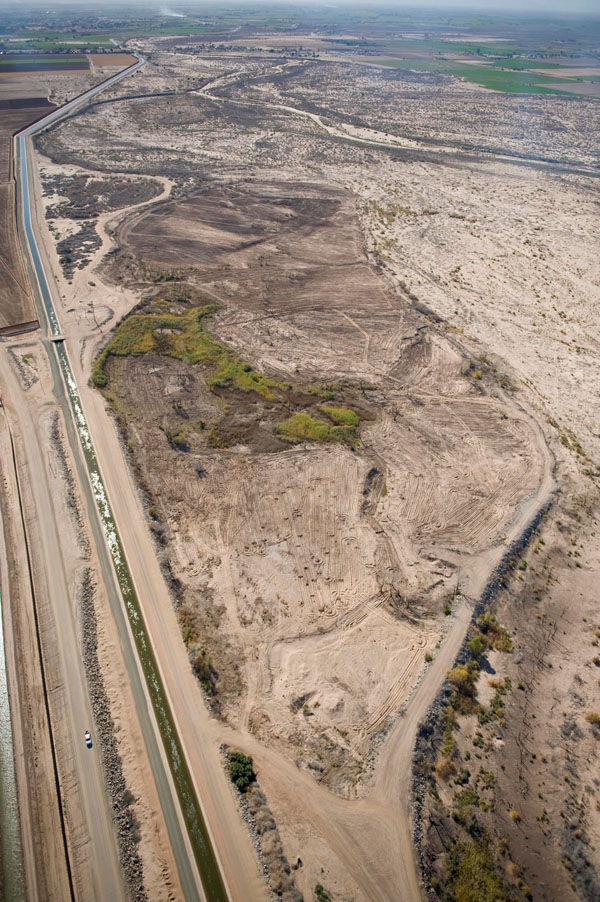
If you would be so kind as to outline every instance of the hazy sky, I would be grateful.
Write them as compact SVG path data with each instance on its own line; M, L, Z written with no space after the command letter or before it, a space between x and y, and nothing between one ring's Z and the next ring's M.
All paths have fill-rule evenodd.
M521 12L525 15L539 13L563 14L568 15L583 13L600 17L600 0L458 0L410 0L404 3L397 0L298 0L234 0L185 0L169 2L164 0L94 0L93 6L98 9L104 6L112 8L143 5L148 12L154 11L158 14L167 8L175 12L210 6L222 5L232 7L242 4L248 7L271 4L280 5L288 5L298 9L314 7L336 7L342 10L344 6L374 7L393 7L401 11L423 8L432 9L467 9L484 13L496 14ZM20 5L24 8L42 6L46 9L63 8L70 3L81 6L86 4L80 0L33 0L17 3L13 0L0 0L0 6L15 7Z

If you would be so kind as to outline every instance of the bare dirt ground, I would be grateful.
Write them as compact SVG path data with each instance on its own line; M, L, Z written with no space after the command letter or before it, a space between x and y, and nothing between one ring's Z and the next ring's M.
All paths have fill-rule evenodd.
M87 55L92 71L103 73L106 75L110 74L110 70L126 68L134 63L136 58L130 54L124 53L91 53Z
M84 368L110 325L94 318L101 307L116 319L144 298L164 296L171 316L184 316L192 305L218 304L208 330L233 352L279 385L272 398L206 383L206 370L172 354L169 328L155 335L145 354L109 358L107 390L124 430L192 661L203 660L202 676L215 717L207 728L214 743L226 741L252 753L289 862L298 862L295 884L309 899L317 882L338 899L392 899L400 885L416 898L406 811L411 737L462 641L470 607L460 600L449 618L442 611L459 586L464 599L476 599L495 562L550 489L551 447L570 494L588 483L598 452L598 428L587 401L595 386L597 264L593 251L595 139L588 126L594 101L547 97L500 97L444 77L324 63L239 61L155 52L136 82L136 100L128 86L42 138L39 149L67 173L98 171L170 178L171 197L122 217L108 212L97 227L103 244L69 284L59 275L65 321L80 338ZM275 429L284 418L299 411L319 417L320 390L361 417L359 442L286 447ZM98 265L113 239L115 252ZM139 316L154 315L147 302Z

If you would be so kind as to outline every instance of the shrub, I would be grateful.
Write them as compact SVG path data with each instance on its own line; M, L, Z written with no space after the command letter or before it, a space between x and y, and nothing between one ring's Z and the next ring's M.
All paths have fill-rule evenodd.
M588 712L585 716L587 722L593 725L597 725L600 721L600 713L593 711L595 712Z
M317 900L317 902L331 902L331 898L319 882L315 887L314 893Z
M102 369L95 366L92 375L92 381L93 385L97 388L101 388L105 387L108 381Z
M169 442L173 448L183 451L189 451L189 445L186 437L184 433L180 432L175 434L169 433L167 435Z
M240 792L245 792L256 779L256 775L253 769L253 759L239 751L231 751L229 754L229 769L231 780Z
M462 766L458 772L455 778L455 783L462 786L468 783L470 778L470 771Z
M452 702L461 713L472 713L475 707L476 691L475 683L479 674L479 666L476 661L472 661L465 665L458 665L451 670L448 674L448 680L455 690L451 698Z
M462 665L458 665L448 673L448 680L456 687L459 692L471 691L473 682L472 675L468 667Z
M485 645L484 641L480 635L475 635L468 643L468 650L472 657L477 658L481 657L485 650Z
M474 841L460 843L450 849L446 856L445 881L448 898L458 902L511 902L513 896L503 883L494 859L488 838L485 834Z
M215 695L218 674L213 665L211 657L207 654L206 650L202 649L193 654L192 661L192 669L206 692L211 695ZM190 643L198 638L195 630L191 630L186 635Z
M481 632L488 647L493 648L505 652L511 652L513 649L512 641L506 629L500 625L490 611L487 610L477 618L477 625Z
M454 751L455 743L453 733L456 723L456 719L454 709L450 706L446 706L443 711L444 717L443 741L441 750L443 757L450 757Z

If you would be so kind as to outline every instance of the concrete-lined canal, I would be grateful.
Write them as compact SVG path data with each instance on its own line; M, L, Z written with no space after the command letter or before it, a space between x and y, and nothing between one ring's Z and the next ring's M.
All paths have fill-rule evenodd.
M96 517L92 524L104 577L110 577L107 549L117 578L120 597L136 649L134 654L121 607L112 599L111 604L123 643L124 653L143 732L181 882L187 902L198 898L196 883L179 826L179 819L162 764L162 757L153 746L155 731L148 715L145 699L149 696L166 758L206 897L217 902L226 901L227 895L193 783L182 749L145 626L142 609L136 594L98 463L64 343L58 340L48 351L54 382L54 392L64 411L69 410L73 419L66 427L72 444L75 433L81 447L87 472L81 480L89 511L93 504ZM52 338L60 335L60 329L35 238L31 220L26 139L64 115L64 108L20 133L16 140L17 176L19 180L19 208L23 242L27 253L40 318ZM78 106L107 84L90 91L76 102ZM146 686L140 684L140 669ZM68 111L75 108L75 104L68 104Z

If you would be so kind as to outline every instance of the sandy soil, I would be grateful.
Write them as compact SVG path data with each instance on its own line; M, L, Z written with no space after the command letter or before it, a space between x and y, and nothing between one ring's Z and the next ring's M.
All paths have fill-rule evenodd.
M130 54L124 53L112 53L108 54L102 53L96 54L87 54L89 60L93 71L109 70L114 68L119 69L123 69L133 64L137 59Z
M547 84L547 87L575 94L584 95L592 97L600 97L600 85L596 82L585 82L571 85L562 82L560 83L553 83Z
M83 574L97 571L98 564L91 553L85 510L72 482L73 462L58 455L53 423L58 414L46 352L38 336L3 343L0 364L2 395L16 447L30 548L34 550L32 561L52 726L76 899L124 898L124 873L129 865L124 858L122 874L117 854L116 831L105 794L105 785L112 785L121 775L112 768L102 773L101 743L91 715L82 662L86 655L78 632L81 615L79 605ZM16 692L14 667L10 675L17 741L21 749L36 749L36 755L19 754L17 762L28 894L32 899L63 899L69 895L54 781L32 612L26 583L27 563L14 564L25 548L24 537L16 534L19 518L9 454L3 454L4 493L1 506L7 559L13 567L7 572L2 545L3 594L6 605L12 605L12 622L7 620L14 640L15 666L27 673ZM128 683L114 621L107 613L107 600L100 595L96 628L105 661L110 661L103 678L116 731L116 740L137 837L131 834L124 838L131 848L137 844L144 861L144 876L153 898L169 900L181 898L181 891ZM91 755L82 740L82 730L92 728L95 750ZM58 424L61 445L67 447L59 417ZM111 796L110 801L119 815L121 802ZM5 583L8 572L22 575ZM53 527L53 517L61 524L60 531ZM2 431L5 450L8 432ZM138 884L135 896L144 889Z

